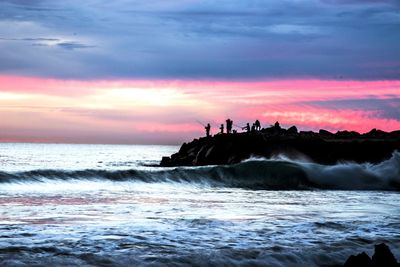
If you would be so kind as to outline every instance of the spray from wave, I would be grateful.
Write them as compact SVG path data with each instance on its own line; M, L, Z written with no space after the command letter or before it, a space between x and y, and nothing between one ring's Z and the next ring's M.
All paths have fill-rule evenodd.
M146 170L139 170L135 169L111 171L105 170L79 170L75 171L55 170L38 170L22 172L0 172L0 183L29 183L36 182L45 183L49 181L92 181L103 180L117 182L127 181L132 182L157 183L191 183L222 187L233 187L251 189L282 190L317 189L358 190L400 190L400 152L395 152L391 158L378 164L339 163L334 165L324 165L303 161L296 161L283 158L265 159L250 159L235 165L219 166L165 168Z

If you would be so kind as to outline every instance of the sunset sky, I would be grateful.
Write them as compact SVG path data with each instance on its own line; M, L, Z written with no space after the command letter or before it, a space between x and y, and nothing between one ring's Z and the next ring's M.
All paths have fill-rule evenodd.
M204 0L120 0L116 1L94 0L77 1L31 0L1 0L0 5L0 142L121 143L176 144L204 134L204 130L198 121L212 124L214 134L219 124L229 117L239 127L258 118L265 127L278 120L284 126L297 125L301 130L316 130L322 128L333 131L348 129L364 132L374 128L390 131L400 128L400 0L272 0L268 1Z

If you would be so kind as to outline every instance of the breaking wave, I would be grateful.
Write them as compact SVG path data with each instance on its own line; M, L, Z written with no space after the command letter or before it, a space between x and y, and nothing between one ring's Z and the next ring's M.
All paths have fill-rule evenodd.
M334 165L324 165L308 162L283 159L250 159L235 165L167 168L156 168L149 170L139 170L135 169L110 171L106 170L78 170L74 171L56 170L37 170L21 172L0 172L0 183L15 183L46 182L50 180L103 180L119 182L126 181L135 181L149 183L173 182L178 183L199 183L211 186L244 188L249 189L283 190L314 189L361 190L393 190L400 191L400 152L395 152L391 158L378 164L339 163Z

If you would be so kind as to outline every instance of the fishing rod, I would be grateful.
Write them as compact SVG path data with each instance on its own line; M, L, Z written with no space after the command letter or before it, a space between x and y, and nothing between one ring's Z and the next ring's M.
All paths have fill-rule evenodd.
M232 124L236 127L241 128L247 127L246 126L242 126L235 124Z
M236 127L242 128L242 126L235 124L232 125Z
M195 121L200 124L204 127L206 127L206 124L205 124L200 121L196 119Z
M208 125L204 123L199 120L195 120L195 121L205 127ZM213 123L207 123L210 124L211 127L218 127L214 125L216 125L217 124ZM219 125L217 126L219 127Z

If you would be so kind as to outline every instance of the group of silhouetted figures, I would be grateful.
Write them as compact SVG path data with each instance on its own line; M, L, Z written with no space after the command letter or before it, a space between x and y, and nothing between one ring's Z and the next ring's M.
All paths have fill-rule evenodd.
M243 130L248 133L260 131L262 129L260 121L258 119L253 123L251 127L249 122L243 127L235 125ZM233 129L233 125L234 125L232 120L228 118L226 121L226 134L232 134L230 133L236 134L237 132L238 131ZM211 126L209 122L205 127L207 137L210 137ZM224 134L225 126L224 124L221 124L219 128L219 134ZM276 122L274 126L274 127L279 128L280 128L279 122Z

